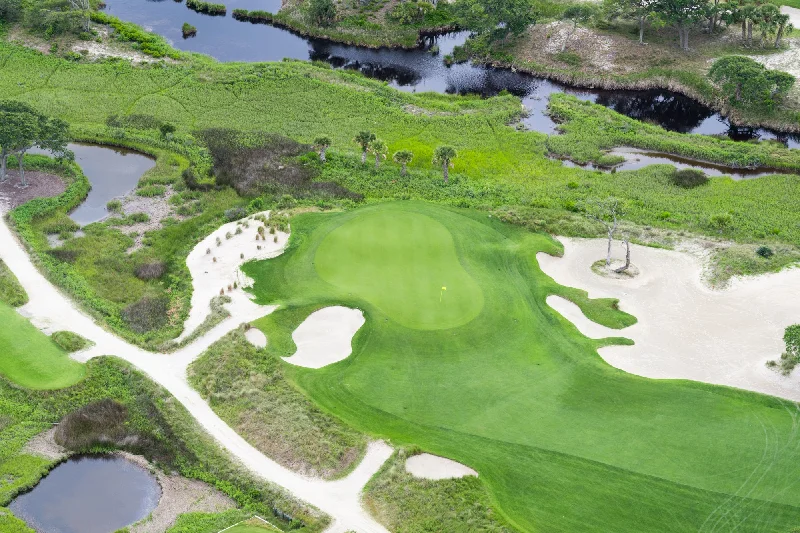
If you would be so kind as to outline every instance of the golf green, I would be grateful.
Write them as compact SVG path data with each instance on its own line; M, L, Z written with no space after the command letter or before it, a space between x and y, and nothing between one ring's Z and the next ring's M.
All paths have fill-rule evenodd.
M38 330L27 320L6 304L0 302L0 366L1 375L22 386L33 389L55 389L73 385L83 378L85 371L84 365L73 360L48 337Z
M553 293L575 302L592 319L618 329L636 320L617 309L615 300L589 299L585 291L559 286L538 268L537 252L560 253L562 248L548 236L503 223L483 213L439 207L416 201L373 205L342 213L307 213L293 218L291 245L282 256L244 266L256 282L253 289L259 303L279 303L284 307L256 323L283 345L304 316L294 310L341 304L362 309L368 320L354 338L351 357L317 371L285 364L285 374L323 408L361 431L457 460L477 470L501 516L522 532L686 532L709 531L786 532L800 524L800 449L798 404L753 393L689 381L644 379L608 366L597 353L598 345L627 342L619 337L597 341L586 338L544 302ZM452 307L439 308L435 284L446 284Z
M444 329L462 325L475 318L483 307L483 295L479 286L459 263L451 234L443 225L432 218L418 213L387 209L368 213L346 223L332 231L321 243L315 257L316 270L324 280L371 303L398 323L413 329Z

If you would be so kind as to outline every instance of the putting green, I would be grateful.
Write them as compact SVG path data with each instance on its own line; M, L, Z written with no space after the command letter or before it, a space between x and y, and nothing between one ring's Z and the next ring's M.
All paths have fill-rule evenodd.
M284 307L256 324L270 331L277 347L291 342L291 333L306 316L293 310L338 304L364 309L367 321L354 338L351 357L317 371L285 364L285 375L325 409L362 431L462 462L478 471L501 517L522 532L634 533L720 531L784 533L800 524L800 428L799 404L744 391L687 381L646 379L614 369L598 357L597 346L621 339L595 341L585 337L544 302L553 293L577 303L587 316L613 328L632 324L634 318L617 310L614 300L590 300L583 291L560 286L539 269L536 253L561 251L550 237L501 223L483 213L443 208L414 201L369 206L344 213L307 213L293 218L291 247L281 257L246 265L258 303L281 303ZM403 284L413 284L417 294L456 264L476 284L482 297L481 309L459 303L460 312L443 316L432 313L430 296L416 307L443 330L419 327L414 299L402 297ZM443 255L447 267L432 276L402 271L436 256L431 250L411 251L412 243L455 250L456 259ZM413 226L436 239L411 238L402 228ZM394 269L391 261L403 262L404 268ZM378 286L395 294L380 295Z
M48 337L38 330L27 320L6 304L0 302L0 374L21 386L33 389L54 389L66 387L77 383L85 375L85 367L72 359Z
M321 278L342 290L351 293L372 303L392 319L409 328L425 330L453 328L469 322L479 314L483 306L483 295L479 286L460 264L451 234L446 227L432 218L418 213L389 208L383 210L367 212L350 220L330 233L320 244L315 257L315 267Z

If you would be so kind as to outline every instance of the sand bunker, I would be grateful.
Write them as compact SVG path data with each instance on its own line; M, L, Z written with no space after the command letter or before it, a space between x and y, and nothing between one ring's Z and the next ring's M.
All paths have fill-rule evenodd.
M187 257L187 264L192 278L193 288L190 313L184 325L184 330L178 341L182 340L201 324L209 312L209 302L223 290L232 300L226 307L234 318L257 315L260 307L251 301L251 295L241 289L251 286L253 281L240 270L240 266L248 261L266 259L282 254L290 234L279 232L273 235L265 230L265 239L255 240L259 228L265 224L253 218L260 215L269 216L267 211L241 220L225 224L197 244Z
M415 477L425 479L436 480L458 478L469 476L478 476L478 473L472 469L462 464L443 457L436 456L431 454L423 453L424 454L415 455L407 459L405 465L406 471Z
M348 357L352 353L351 339L364 323L365 319L361 310L348 308L340 306L334 306L321 309L309 315L303 323L293 332L292 337L297 347L297 353L283 360L298 366L317 369L342 360Z
M565 250L563 259L540 253L538 259L543 271L562 284L588 290L590 297L612 297L620 299L620 308L636 316L638 323L622 330L614 330L616 336L624 336L635 340L635 346L611 346L602 348L599 353L610 364L628 372L651 378L682 378L737 387L800 401L800 372L786 378L766 368L765 361L777 358L784 349L782 338L785 327L798 321L800 314L800 268L757 277L733 280L730 287L722 291L709 289L701 281L702 266L699 259L685 253L632 245L632 257L643 273L633 279L620 280L601 277L591 271L590 265L605 254L606 241L601 239L583 240L562 238ZM585 326L577 315L581 311L548 298L548 303L583 330ZM585 333L593 337L600 331L593 328Z
M248 341L253 345L258 348L262 348L266 347L267 343L267 338L265 334L260 330L256 328L250 328L245 332L245 336Z

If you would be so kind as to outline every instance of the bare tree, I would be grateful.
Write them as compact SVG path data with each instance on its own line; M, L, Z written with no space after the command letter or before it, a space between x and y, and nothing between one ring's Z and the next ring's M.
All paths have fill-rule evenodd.
M626 256L624 265L614 270L617 273L621 273L627 271L630 267L630 241L628 233L623 233L623 243L626 248Z
M600 223L605 227L608 240L606 263L607 268L611 263L611 251L613 239L619 225L619 221L623 214L621 202L616 197L609 197L603 200L588 200L584 210L587 217Z

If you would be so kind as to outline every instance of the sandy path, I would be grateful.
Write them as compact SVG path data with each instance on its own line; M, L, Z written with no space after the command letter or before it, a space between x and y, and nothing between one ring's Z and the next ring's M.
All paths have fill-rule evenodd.
M458 462L442 457L426 453L422 453L408 458L405 463L405 470L415 477L424 479L435 480L458 478L468 476L479 476L476 471Z
M620 308L636 316L639 323L622 330L613 330L613 334L634 339L636 346L608 346L598 352L611 365L631 373L652 378L682 378L736 387L800 401L800 375L783 377L765 367L765 361L779 357L784 348L782 340L784 327L800 321L800 269L790 269L774 274L735 280L727 290L710 290L701 281L702 266L698 259L685 253L632 245L632 260L642 271L635 279L610 279L593 273L589 265L605 255L606 240L561 239L565 249L564 258L557 258L541 253L537 256L542 269L559 283L588 290L590 297L614 297L620 299ZM579 309L554 302L549 298L547 302L568 319ZM591 337L607 336L612 330L594 326L585 332ZM584 326L579 319L577 327L584 332Z
M170 392L211 436L251 471L280 486L300 499L306 501L332 517L334 522L327 532L340 533L351 530L361 533L387 533L386 529L369 516L360 504L360 495L365 483L391 455L392 448L383 442L370 443L365 457L356 470L344 479L330 482L302 476L269 459L248 443L215 414L208 405L188 383L186 377L186 367L212 344L241 323L253 320L266 314L260 305L245 311L237 310L237 314L219 324L190 345L171 354L151 353L130 344L102 328L80 310L35 268L27 254L2 219L0 223L0 257L15 274L29 295L30 302L19 310L43 331L69 330L79 334L94 342L95 346L73 355L83 361L102 355L113 355L129 361Z
M341 306L331 306L316 311L307 317L293 333L292 337L297 347L296 353L284 360L289 363L308 368L317 369L342 360L348 357L352 352L352 339L355 334L365 322L362 311Z

